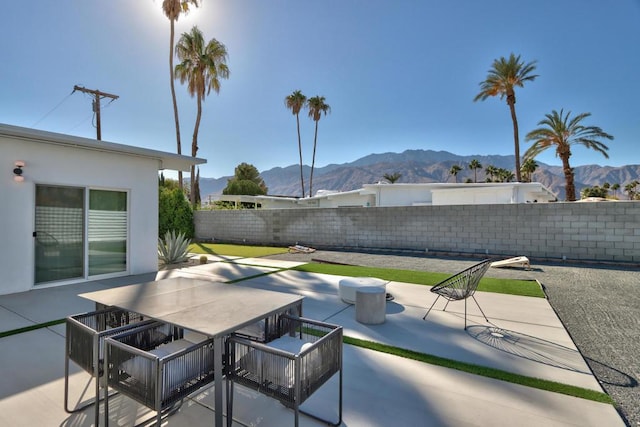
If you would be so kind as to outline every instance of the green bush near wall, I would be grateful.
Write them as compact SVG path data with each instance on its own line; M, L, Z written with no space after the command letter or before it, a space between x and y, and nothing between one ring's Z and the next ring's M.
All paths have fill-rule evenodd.
M164 236L166 232L171 230L177 233L182 232L188 238L193 238L194 232L193 210L183 191L178 188L168 188L160 186L159 191L159 236Z

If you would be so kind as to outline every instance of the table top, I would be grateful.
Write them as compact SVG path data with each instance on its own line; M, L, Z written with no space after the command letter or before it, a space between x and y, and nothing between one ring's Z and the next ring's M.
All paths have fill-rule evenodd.
M109 306L115 306L188 329L196 331L211 337L223 336L275 313L301 304L303 296L239 286L204 280L178 277L81 294L78 296Z

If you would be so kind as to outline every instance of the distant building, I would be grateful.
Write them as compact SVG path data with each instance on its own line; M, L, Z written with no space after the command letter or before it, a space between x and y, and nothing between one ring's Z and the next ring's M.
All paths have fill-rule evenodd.
M164 169L188 171L192 164L203 164L206 160L108 142L0 124L0 216L2 223L0 230L0 272L0 294L27 291L34 288L95 280L103 278L145 273L157 271L158 207L158 171Z
M511 183L402 183L390 184L384 183L366 184L360 189L343 192L320 190L312 197L304 198L265 196L239 196L227 195L219 196L217 200L235 203L248 203L260 208L271 209L302 208L375 207L436 205L510 204L519 203L543 203L556 201L556 196L547 188L540 183Z

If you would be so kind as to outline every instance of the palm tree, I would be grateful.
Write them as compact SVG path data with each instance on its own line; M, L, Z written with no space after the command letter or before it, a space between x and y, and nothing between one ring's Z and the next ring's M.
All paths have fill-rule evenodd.
M537 124L543 126L528 133L526 137L526 141L533 141L532 146L525 152L525 159L534 158L549 147L555 146L556 154L561 159L566 182L566 201L575 201L576 197L574 181L574 173L569 163L569 159L571 155L571 146L578 144L596 150L608 158L606 145L598 140L602 138L612 140L613 136L606 133L600 128L595 126L585 126L581 124L582 120L590 116L590 113L581 113L570 120L570 111L565 114L562 109L558 113L555 109Z
M514 90L516 86L523 87L524 83L535 80L537 75L530 74L535 70L535 61L526 64L520 61L520 55L516 56L511 52L509 59L501 58L493 62L492 67L488 72L487 79L480 83L481 89L480 93L474 98L474 102L479 100L483 101L489 97L499 95L502 100L506 95L506 101L509 106L513 123L515 154L515 168L517 181L521 182L519 137L518 126L515 108L516 98Z
M382 177L390 183L393 184L399 180L402 176L402 174L397 172L396 172L392 174L386 173Z
M322 113L326 114L331 112L331 109L329 105L325 103L325 97L321 96L311 97L307 102L308 114L315 122L315 130L312 163L310 177L310 188L309 192L310 196L313 196L312 187L313 177L315 162L316 148L318 127L318 123L322 115Z
M474 159L469 163L468 168L474 171L474 183L477 183L477 169L481 169L483 168L481 164L477 159Z
M626 184L624 188L625 192L627 192L628 198L630 200L636 200L638 195L637 187L640 185L640 181L635 180L630 183Z
M457 165L454 165L450 168L449 172L454 178L454 182L458 183L457 182L457 174L462 170L461 166Z
M175 125L176 132L177 154L181 154L181 142L178 110L174 84L174 67L173 63L174 51L174 40L175 36L174 25L180 15L188 13L190 5L198 7L198 0L163 0L162 7L164 14L170 21L170 46L169 55L170 77L170 86L173 105ZM178 171L178 180L180 188L182 188L182 171Z
M496 175L498 179L498 182L511 182L514 178L514 173L510 170L503 168L498 168L497 171Z
M485 172L488 176L488 178L487 182L494 182L495 178L496 177L498 172L498 168L492 165L488 165L490 166L485 167Z
M614 193L614 197L618 198L617 197L617 192L620 188L620 184L619 183L615 183L611 185L611 189Z
M532 158L527 158L522 165L521 170L524 176L524 178L527 182L531 182L532 178L532 175L538 167L539 166L537 162Z
M297 127L298 142L299 148L300 170L300 174L302 193L302 197L305 198L305 189L303 175L303 165L299 119L299 113L302 108L306 105L306 96L302 94L301 90L296 90L290 95L285 98L285 104L286 108L291 110L296 117Z
M198 149L197 137L202 113L202 102L212 89L218 94L220 89L220 78L229 78L229 70L226 62L228 54L225 45L213 38L205 45L204 36L200 30L195 25L189 33L183 33L176 47L176 55L182 62L175 67L176 78L180 78L181 84L188 83L187 87L189 94L197 99L197 113L192 142L192 156L196 157ZM191 165L191 202L195 206L196 197L194 193L195 187L195 166Z

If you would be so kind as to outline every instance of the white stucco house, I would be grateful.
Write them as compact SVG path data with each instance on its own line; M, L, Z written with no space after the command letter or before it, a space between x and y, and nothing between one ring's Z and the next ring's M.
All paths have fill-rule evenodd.
M305 198L262 196L236 196L230 195L220 196L219 200L234 202L254 203L264 209L277 209L306 207L327 208L350 207L379 207L402 206L443 205L496 204L531 203L540 203L556 201L556 197L550 190L538 182L528 183L508 182L510 183L402 183L390 184L384 183L366 184L360 189L343 192L320 190L312 197Z
M163 169L188 171L192 164L204 164L206 160L164 152L108 142L13 126L0 124L0 219L0 294L20 292L38 288L157 271L158 205L158 171Z

